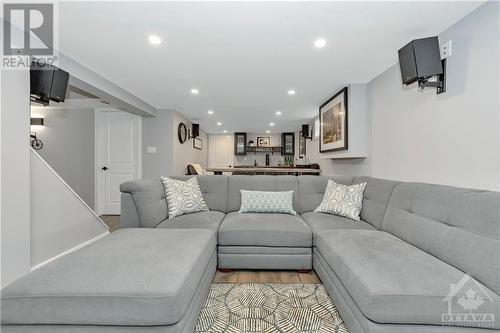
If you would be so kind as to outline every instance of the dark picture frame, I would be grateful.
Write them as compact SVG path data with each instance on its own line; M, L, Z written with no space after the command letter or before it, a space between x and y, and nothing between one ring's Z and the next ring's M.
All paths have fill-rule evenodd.
M270 145L270 137L257 137L257 147L269 147Z
M319 149L320 153L339 151L348 149L348 88L346 86L338 92L319 107L320 132L319 143Z
M299 148L298 150L299 158L304 158L306 155L306 139L303 135L303 133L301 130L299 133Z
M195 137L193 140L193 148L198 150L202 150L203 148L203 143L202 139L198 138L200 137Z

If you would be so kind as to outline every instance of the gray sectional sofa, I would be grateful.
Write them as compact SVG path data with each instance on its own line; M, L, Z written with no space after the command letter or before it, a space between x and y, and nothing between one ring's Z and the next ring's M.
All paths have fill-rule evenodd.
M500 329L500 193L418 183L404 183L367 177L333 177L336 182L347 184L367 182L360 222L337 216L312 212L322 201L328 178L311 176L198 176L200 187L211 211L167 219L167 205L160 180L142 180L122 184L122 221L125 227L190 228L208 228L218 232L218 267L224 269L314 269L334 301L351 332L484 332L488 329ZM481 313L494 315L494 323L466 322L470 327L444 326L443 315L449 314L447 299L452 284L459 284L466 272L486 295L481 295L486 301L481 306ZM241 190L294 190L294 208L300 216L281 214L238 214Z
M434 332L483 333L500 329L500 193L417 183L406 183L363 177L333 177L336 182L347 184L367 182L360 221L313 212L322 200L328 178L311 176L197 176L205 201L211 210L168 219L168 208L160 179L131 181L122 184L122 225L125 229L50 264L7 287L2 293L2 328L9 332L116 332L192 332L217 264L220 269L272 269L315 270L351 332ZM238 214L241 190L293 190L296 216L283 214ZM455 324L458 300L467 307L471 314L482 314L488 317L458 318L465 327L445 326ZM469 288L477 293L470 299L459 300L459 289ZM60 296L87 297L87 302ZM55 282L59 275L66 279L63 284ZM110 292L117 297L112 299L102 298ZM138 303L129 301L131 296L138 297Z

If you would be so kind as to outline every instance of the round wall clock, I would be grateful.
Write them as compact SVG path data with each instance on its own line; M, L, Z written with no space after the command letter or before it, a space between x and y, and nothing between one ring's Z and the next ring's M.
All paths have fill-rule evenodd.
M180 143L183 144L187 139L187 134L188 136L187 129L186 125L182 122L178 124L178 138Z

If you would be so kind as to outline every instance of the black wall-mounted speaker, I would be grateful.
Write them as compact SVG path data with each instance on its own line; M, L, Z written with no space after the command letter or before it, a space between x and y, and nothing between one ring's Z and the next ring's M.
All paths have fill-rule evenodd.
M199 135L199 124L194 124L193 122L192 127L192 137L198 137Z
M443 73L443 69L440 54L440 50L438 36L419 39L416 39L410 42L398 51L399 60L403 84L408 85L420 79L427 78L433 76L438 75Z
M43 66L34 61L31 66L30 71L30 89L32 100L48 105L50 100L57 102L64 102L65 100L69 76L69 73L61 69L54 66L48 65Z
M302 127L302 137L307 138L309 138L309 125L307 124L303 124Z

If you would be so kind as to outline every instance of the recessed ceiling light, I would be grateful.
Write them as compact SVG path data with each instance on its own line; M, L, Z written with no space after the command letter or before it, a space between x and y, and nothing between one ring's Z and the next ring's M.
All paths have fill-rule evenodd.
M149 42L153 45L159 45L163 42L162 41L160 37L156 35L149 35L148 40L149 38Z
M223 130L223 133L227 133L227 130Z
M269 134L270 132L270 130L266 130L266 133Z
M272 122L268 125L272 127L276 125Z
M282 112L280 111L276 111L276 115L279 116L283 115L282 114Z
M220 126L223 124L221 122L217 122L217 125Z
M324 48L326 45L326 39L322 38L319 38L314 41L314 46L319 49Z
M288 93L288 95L295 95L296 91L294 90L289 90Z
M199 90L195 88L192 88L191 91L192 94L197 95L199 92Z
M209 110L206 112L210 115L214 114L214 111L213 110Z

